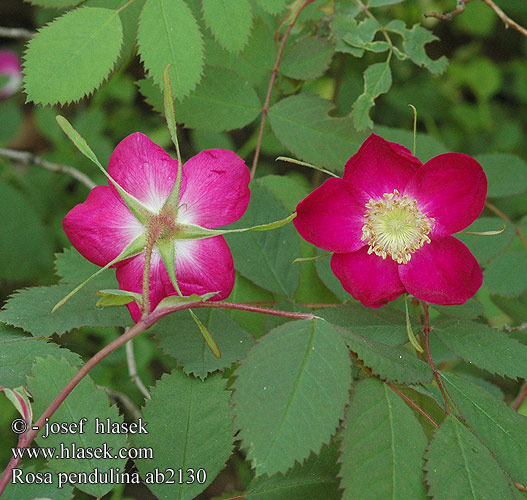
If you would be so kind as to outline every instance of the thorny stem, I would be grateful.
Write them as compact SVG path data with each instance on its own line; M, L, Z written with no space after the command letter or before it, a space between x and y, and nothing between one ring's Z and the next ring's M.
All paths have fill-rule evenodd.
M24 165L35 165L50 171L55 172L64 173L76 179L89 189L93 189L96 185L87 175L72 167L64 165L60 165L47 161L32 153L28 152L0 148L0 157L8 158Z
M435 428L439 428L439 426L428 413L427 413L410 398L402 392L396 387L392 384L388 382L385 382L390 388L410 405L414 408L430 422Z
M492 0L481 0L486 4L494 11L504 24L506 28L512 28L519 32L523 35L527 37L527 29L517 23L504 13L504 11ZM448 13L438 13L432 12L423 15L426 17L433 17L442 20L450 21L455 17L463 13L466 8L466 4L472 0L457 0L457 6L455 10Z
M133 340L131 340L126 343L126 355L128 370L131 381L135 384L147 400L151 399L151 395L142 381L138 373L136 364L135 360L134 351Z
M29 446L41 430L47 418L51 417L82 379L101 361L116 350L149 328L165 315L181 310L193 308L208 308L231 309L261 313L297 319L311 320L317 317L312 314L291 312L261 308L240 303L217 303L198 302L179 305L159 311L155 311L141 318L137 324L132 327L122 335L107 345L86 362L60 392L25 436L23 447ZM10 481L11 472L21 461L20 457L12 457L0 480L0 497Z
M426 351L428 363L431 367L433 371L434 377L443 397L445 405L446 413L449 414L451 413L451 409L448 400L447 395L441 380L441 377L433 361L430 349L429 338L430 331L429 314L428 304L422 302L424 313L424 325L423 330L424 334Z
M527 397L527 380L524 380L524 381L518 395L514 401L512 405L512 408L517 411L520 407L523 402Z
M503 220L509 224L515 226L515 231L518 237L522 242L527 250L527 241L523 234L522 234L520 229L517 225L512 222L512 220L497 207L493 204L487 201L485 204L486 207L497 215Z
M266 118L269 108L270 99L280 64L284 49L292 29L302 11L306 6L315 0L305 0L293 17L283 38L273 67L263 108L260 123L257 144L251 170L251 178L254 177L259 158L265 123Z

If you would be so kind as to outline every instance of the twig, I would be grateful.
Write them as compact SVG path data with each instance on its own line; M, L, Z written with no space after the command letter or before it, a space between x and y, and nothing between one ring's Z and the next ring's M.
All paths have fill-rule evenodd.
M487 201L485 204L486 207L497 215L503 220L509 224L515 226L515 231L517 235L520 239L527 250L527 241L521 232L520 228L512 222L512 220L498 208L493 204Z
M0 27L0 37L18 39L32 39L35 33L26 29L22 28L18 28Z
M428 305L424 302L422 302L423 307L424 311L424 326L423 330L425 339L426 352L428 361L428 363L431 367L433 371L434 377L443 397L445 404L446 413L449 414L451 413L451 409L448 400L447 395L442 383L440 374L435 365L433 361L430 349L429 338L430 330Z
M251 170L251 178L254 177L260 153L266 117L269 109L269 105L272 92L285 46L293 27L302 11L306 6L315 0L305 0L293 17L283 38L273 67L269 84L262 112L256 148Z
M481 0L492 9L505 25L505 28L512 28L519 32L523 35L527 37L527 29L520 25L505 14L503 10L492 0ZM455 17L464 12L466 8L466 4L472 0L457 0L457 8L451 12L445 13L437 13L433 12L424 14L425 17L431 17L446 21L450 21Z
M35 154L28 152L0 148L0 157L8 158L24 165L35 165L50 171L55 172L64 173L76 179L89 189L93 189L96 185L87 175L74 168L69 166L56 164L43 159Z
M247 497L244 495L238 495L240 496L231 497L224 500L239 500L244 499Z
M414 408L430 422L435 428L439 428L439 426L428 413L427 413L420 407L410 398L389 382L385 382L389 387Z
M133 340L131 340L126 343L126 354L128 370L131 381L135 384L146 399L150 400L151 396L148 390L142 381L138 373L134 355Z
M105 391L108 395L110 399L122 405L123 409L127 411L134 420L134 421L138 421L141 416L141 412L137 408L129 397L125 394L121 392L102 386L97 385L97 388Z
M524 381L518 395L514 401L512 405L512 408L517 411L523 402L527 397L527 380L524 380Z
M508 332L519 331L523 331L527 330L527 322L525 322L515 327L512 327L508 325L504 325L504 330Z
M87 374L101 361L116 350L149 328L163 317L177 311L194 308L220 308L255 312L297 319L311 320L317 318L312 314L298 313L261 308L240 303L215 302L197 302L179 305L159 311L155 311L140 319L138 323L132 327L122 335L107 345L86 362L60 392L32 427L24 442L25 447L29 446L41 430L47 418L51 417L67 397ZM0 480L0 497L11 480L11 471L21 462L21 457L12 457Z

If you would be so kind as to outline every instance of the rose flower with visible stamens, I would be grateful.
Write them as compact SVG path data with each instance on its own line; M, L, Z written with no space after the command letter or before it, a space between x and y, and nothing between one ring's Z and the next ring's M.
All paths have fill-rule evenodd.
M175 186L179 165L164 150L141 133L134 133L122 140L112 154L109 162L108 173L124 191L140 202L149 212L142 218L131 211L113 184L94 187L86 201L73 208L63 220L64 231L75 248L87 259L100 266L106 266L117 258L133 241L143 241L143 246L129 258L124 258L113 264L120 289L140 293L144 282L145 258L149 255L149 307L152 311L165 296L178 295L162 256L171 254L177 285L183 295L217 293L209 300L222 300L230 296L234 283L233 257L222 235L198 239L183 233L183 226L212 229L233 223L243 215L249 203L249 171L243 160L231 151L219 149L203 150L183 164L179 197L175 207L167 201ZM135 322L141 318L141 311L134 301L127 305Z
M467 227L480 215L484 207L487 190L487 180L482 168L477 161L466 155L457 153L442 154L423 164L404 147L372 134L346 164L343 178L331 178L297 205L297 217L292 221L302 237L318 247L334 253L331 260L331 268L346 290L367 307L379 307L407 292L419 299L430 303L447 305L462 304L476 293L482 282L481 268L466 246L451 235Z

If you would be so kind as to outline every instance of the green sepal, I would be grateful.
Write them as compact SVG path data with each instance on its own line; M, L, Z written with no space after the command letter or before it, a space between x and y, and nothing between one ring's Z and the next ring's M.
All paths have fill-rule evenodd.
M325 253L327 254L323 254L311 257L303 257L297 258L292 262L293 264L305 262L311 262L332 255L331 253Z
M175 273L175 242L172 240L158 240L156 245L159 251L164 265L170 278L172 284L180 296L182 295L181 291L179 287Z
M176 237L178 239L204 239L226 234L237 233L241 233L255 231L266 231L280 228L293 220L297 215L295 211L294 213L284 219L270 223L258 225L247 228L233 229L229 230L204 228L200 226L188 224L178 224L178 229Z
M275 161L282 161L298 165L307 167L318 171L333 177L339 178L339 176L332 172L322 167L317 166L310 163L295 159L282 156L278 156Z
M102 272L118 262L139 254L144 251L147 242L146 235L141 235L129 244L118 256L96 272L76 287L53 307L51 312L53 313L64 304L90 281Z
M127 207L136 217L141 223L145 224L151 216L155 215L152 211L132 195L126 192L110 175L103 167L92 150L89 146L84 138L77 132L66 118L59 115L55 118L59 126L81 153L94 163L115 187L118 191Z
M29 428L33 421L33 413L31 404L29 400L29 396L24 386L22 386L12 389L0 386L0 392L4 392L5 395L10 401L19 413L27 423ZM24 409L17 395L22 399L27 408L28 415L26 419L26 417Z
M158 305L155 310L156 312L162 309L166 309L171 308L177 306L199 302L204 302L206 301L215 295L216 295L220 292L211 292L202 295L194 294L188 296L176 295L169 296L162 299Z
M179 203L181 181L182 169L182 163L181 156L177 134L177 127L174 104L174 100L170 76L170 65L167 65L164 71L163 77L164 89L163 98L164 96L164 109L165 117L172 141L176 148L178 164L176 180L173 188L164 204L164 207L170 207L176 217Z
M207 328L200 320L191 309L189 311L192 317L199 329L207 345L215 357L219 359L221 358L221 353L218 346L214 340L211 334Z
M100 290L95 293L102 297L97 301L96 306L97 307L119 306L127 304L134 301L141 307L142 303L142 295L138 293L129 291L116 289L112 290Z
M413 331L409 314L408 307L408 299L409 297L407 293L405 296L405 305L406 323L406 327L408 338L411 344L418 352L422 353L424 352L422 348L418 342Z

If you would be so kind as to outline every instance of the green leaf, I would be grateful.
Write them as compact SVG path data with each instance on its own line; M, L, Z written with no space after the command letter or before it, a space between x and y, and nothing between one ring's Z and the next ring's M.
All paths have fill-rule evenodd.
M355 333L372 340L378 342L391 346L407 343L406 323L404 314L388 306L377 309L367 308L358 303L352 303L352 304L326 308L317 310L316 315L322 317L332 324L351 330Z
M186 375L176 370L160 379L151 394L152 399L147 401L143 413L144 419L148 424L148 434L137 434L134 438L134 446L151 447L155 451L153 460L137 460L136 465L144 481L160 500L191 500L207 487L224 466L232 451L232 423L229 414L229 394L225 390L225 382L219 374L211 376L204 381ZM196 475L199 468L206 470L206 481L203 485L195 481L191 484L178 484L178 479L174 478L176 484L152 484L148 476L155 478L156 469L164 472L168 468L183 469L185 482L190 467Z
M338 455L337 446L323 446L318 457L313 452L303 464L298 463L284 475L279 473L272 476L261 476L253 479L249 485L246 496L246 500L304 500L308 498L312 500L322 499L327 500L341 500L341 495L339 488L337 459Z
M353 110L352 114L357 130L362 130L373 127L373 123L369 115L370 108L374 106L374 102L377 97L382 94L388 92L392 84L392 77L389 62L384 63L377 63L370 66L364 71L364 91L355 102L353 105Z
M286 0L257 0L260 7L271 14L277 14L284 9L286 4Z
M121 21L116 10L84 7L73 10L41 29L29 43L25 58L25 90L28 95L28 100L40 104L62 104L77 100L92 93L103 81L108 76L120 53L123 36Z
M323 75L330 65L335 50L333 45L328 39L311 36L308 36L299 40L285 53L279 70L287 77L300 80L310 80L315 79Z
M509 196L527 191L527 163L517 156L511 154L501 153L490 153L481 155L475 158L483 167L487 176L488 182L488 197L504 197Z
M300 254L299 239L292 225L288 224L275 230L260 232L250 232L245 235L227 234L225 236L233 255L236 269L247 278L263 288L283 296L292 297L298 287L300 272L299 266L291 266L292 261ZM245 215L238 221L229 227L230 229L256 226L272 220L281 220L289 215L283 206L266 187L256 180L251 186L251 200Z
M49 336L54 333L61 334L76 328L84 326L130 326L131 319L127 311L121 308L95 309L97 298L95 294L96 288L91 284L87 286L70 299L68 303L63 306L53 314L51 312L52 308L71 291L71 284L59 284L48 287L35 287L21 290L14 293L8 300L0 314L0 321L23 329L31 333L35 336Z
M436 432L433 440L426 454L426 461L425 469L427 473L426 480L430 487L429 494L436 500L473 500L488 499L515 500L507 478L486 447L454 416L448 415L444 422Z
M206 24L210 29L217 41L228 50L232 52L239 52L247 44L251 30L252 24L252 15L251 6L248 0L202 0L203 17Z
M443 73L448 65L448 61L444 55L438 59L434 60L430 59L426 52L425 45L430 42L437 40L437 37L428 30L419 24L414 25L411 29L406 28L405 24L400 20L393 20L385 26L386 30L395 32L403 37L403 49L413 62L419 66L427 68L432 74L437 75Z
M28 0L31 4L42 7L47 8L62 9L75 6L80 4L84 0Z
M5 325L0 325L0 386L15 388L21 386L26 385L26 376L31 372L32 366L37 357L44 357L50 355L57 358L64 357L72 363L77 364L80 362L79 356L50 342L21 334L17 332L12 336L7 334Z
M367 44L371 44L377 32L381 27L379 22L371 18L367 18L358 24L359 25L354 26L350 23L347 33L343 33L342 39L346 43L360 49L366 49Z
M153 328L156 339L163 352L175 358L185 372L204 379L209 373L229 367L233 363L245 357L248 351L254 344L254 338L225 312L211 309L195 309L196 315L212 334L222 354L221 360L214 357L210 351L190 315L184 311L169 315L157 322Z
M341 283L332 271L330 263L331 259L330 258L331 255L326 253L319 249L316 249L316 254L320 257L324 256L326 258L320 258L315 261L315 268L318 276L327 288L342 302L346 302L353 300L350 294L343 288Z
M527 254L524 249L505 253L499 256L490 262L487 267L484 274L486 286L494 293L507 297L512 297L520 295L527 290Z
M454 318L467 319L474 319L484 314L484 309L481 303L473 298L468 300L468 301L461 305L447 306L431 304L431 307L442 314L448 317Z
M99 290L95 293L100 296L96 303L96 307L121 306L135 301L139 306L142 302L142 296L141 294L129 291L116 289L112 290L107 289L105 290Z
M431 367L427 364L414 356L403 346L399 347L393 347L375 341L357 334L347 329L339 328L339 332L352 352L356 353L357 357L378 376L382 379L391 382L398 382L402 384L411 384L431 382L433 377L433 373ZM406 333L406 322L405 324L405 335Z
M202 81L196 91L182 102L176 105L176 114L180 123L185 123L187 127L213 131L231 130L244 127L253 121L261 111L261 103L254 89L248 84L246 80L228 69L208 67Z
M460 415L481 442L487 446L504 469L512 476L513 480L523 484L527 484L527 442L524 438L527 434L527 418L517 413L484 389L454 374L441 372L447 391L451 397Z
M400 499L425 500L424 475L421 470L424 461L423 456L427 443L424 431L412 411L396 393L385 384L375 379L367 379L358 384L355 389L346 416L340 459L342 466L340 474L344 491L343 500L385 500Z
M139 53L149 74L157 85L162 86L164 68L170 64L170 75L175 97L180 100L187 95L194 89L201 79L204 58L203 43L199 28L187 4L182 0L147 0L140 17L138 32Z
M39 471L43 478L49 478L53 484L43 483L30 483L29 479L25 482L18 481L14 483L10 480L2 497L5 500L72 500L74 495L72 486L68 484L63 484L60 490L58 487L58 477L56 473L47 468ZM35 474L35 469L32 465L31 467L21 467L23 471L22 478L27 474Z
M161 91L158 86L156 86L151 78L143 79L136 82L137 87L147 103L156 111L161 114L165 113L164 112L164 106L163 95Z
M508 223L504 232L497 235L487 236L482 236L459 233L455 236L468 246L470 250L480 263L484 265L488 263L491 259L503 252L509 246L515 235L514 225ZM502 230L505 224L504 221L495 217L479 217L476 221L463 231L481 232L491 230Z
M345 345L332 327L324 320L289 322L275 329L260 339L259 343L252 349L237 371L233 401L235 405L236 424L240 429L239 436L257 475L285 472L297 461L301 462L308 457L311 451L318 452L322 444L328 443L343 415L351 379L350 359Z
M78 422L83 418L87 419L83 433L51 434L45 439L41 435L35 439L39 445L60 448L61 445L71 448L73 443L78 448L101 447L105 444L112 449L114 454L122 447L126 446L126 437L119 434L96 434L95 418L105 422L107 418L113 422L122 423L123 419L119 414L116 406L111 406L105 391L96 388L95 384L90 377L85 377L60 406L51 418L49 422ZM77 368L72 366L63 358L59 360L51 357L38 359L33 368L32 374L28 379L29 389L33 397L33 407L35 415L41 415L62 389L77 372ZM84 472L89 474L96 468L102 473L107 473L110 469L118 467L122 470L127 460L116 457L112 459L79 458L61 459L52 458L49 462L50 468L57 472ZM76 484L77 488L94 496L101 497L113 488L112 484Z
M513 378L527 378L527 347L504 333L483 324L467 321L448 321L434 325L433 332L448 348L466 361L492 373Z
M203 302L218 294L220 292L212 292L201 295L194 294L186 296L173 295L166 297L160 301L156 309L157 310L175 307L182 305L188 304L192 304L198 302Z
M344 41L344 37L357 29L357 23L353 16L341 14L341 15L334 16L330 24L331 31L336 43L335 52L349 53L356 57L362 57L364 53L363 49L355 47Z
M0 181L0 198L2 202L2 243L0 247L0 278L7 280L24 280L37 275L48 268L52 255L53 246L51 237L40 219L39 214L31 207L27 198L11 186Z
M331 108L331 103L319 97L303 94L284 98L269 109L269 118L273 131L282 143L287 148L296 156L303 160L328 169L332 171L342 171L346 162L359 148L365 136L355 131L351 118L332 118L327 115Z

